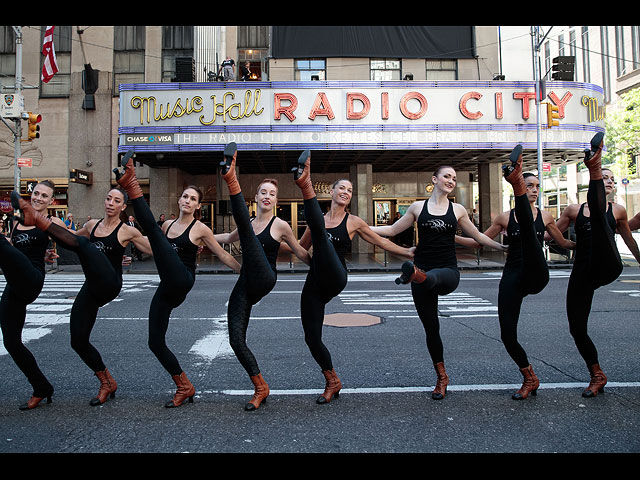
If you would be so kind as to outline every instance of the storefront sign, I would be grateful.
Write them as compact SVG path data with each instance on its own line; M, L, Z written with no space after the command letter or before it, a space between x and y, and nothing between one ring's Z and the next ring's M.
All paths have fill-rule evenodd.
M535 149L537 139L535 82L473 81L313 82L251 82L251 88L233 88L239 83L229 83L226 89L212 83L174 84L140 84L120 85L120 151L130 148L139 151L194 151L221 150L228 142L235 141L241 149L264 150L285 149L508 149L517 143ZM603 102L603 90L595 85L572 82L549 82L546 87L547 101L559 107L560 126L546 129L546 115L541 111L544 144L556 148L583 148L596 131L603 126L603 115L596 107Z

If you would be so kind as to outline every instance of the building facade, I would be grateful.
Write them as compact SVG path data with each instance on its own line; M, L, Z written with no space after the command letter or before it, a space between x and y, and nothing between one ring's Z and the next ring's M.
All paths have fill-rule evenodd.
M553 59L559 56L569 56L575 59L574 81L595 84L603 87L603 98L602 109L606 119L606 113L618 108L621 95L633 89L640 88L640 26L544 26L540 28L545 38L540 49L541 69L547 79L551 79ZM588 185L588 171L578 162L565 162L552 168L545 174L544 205L556 218L568 204L586 201L586 193ZM531 54L531 27L527 26L499 27L502 56L506 80L533 76L532 65L517 60ZM627 208L630 217L640 212L640 173L638 169L638 155L615 162L614 166L617 185L614 200Z
M43 27L23 27L23 83L37 88L24 89L25 109L43 116L40 139L23 143L22 156L32 158L32 167L21 168L21 192L26 195L30 182L48 178L56 183L57 214L73 213L76 219L101 216L104 194L114 182L112 170L126 150L133 149L145 195L155 215L177 213L177 199L185 185L195 184L205 192L202 220L218 233L232 228L226 186L217 174L224 144L234 140L239 146L238 165L241 185L249 202L263 177L276 178L280 186L278 215L287 220L300 236L305 226L299 194L289 173L302 149L312 149L313 175L320 201L328 201L331 183L340 178L349 178L355 187L351 210L373 225L390 221L413 201L429 197L433 169L444 163L456 168L458 185L453 197L468 209L479 208L482 229L503 209L501 166L515 144L523 143L528 166L535 166L538 123L535 108L535 85L529 72L521 78L501 80L502 66L498 27L315 27L65 26L56 28L55 45L60 70L48 84L41 83ZM546 93L562 108L563 127L542 130L546 159L553 165L577 161L594 132L603 127L601 119L588 117L581 98L603 99L604 89L596 82L549 82ZM0 194L5 200L13 185L15 163L10 131L5 129L0 154ZM12 27L4 27L4 41L0 49L3 86L12 85ZM221 81L220 65L228 57L235 61L233 80ZM355 245L357 251L367 251L367 246Z

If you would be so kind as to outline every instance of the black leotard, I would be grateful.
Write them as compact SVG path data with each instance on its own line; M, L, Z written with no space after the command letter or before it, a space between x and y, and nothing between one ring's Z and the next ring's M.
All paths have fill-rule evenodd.
M101 218L96 224L90 233L90 242L107 256L115 271L122 275L122 261L125 249L119 241L118 238L118 232L123 224L122 220L119 224L107 237L98 237L95 235L95 231L102 220Z
M177 219L169 225L165 233L167 238L183 263L189 270L195 273L197 255L199 247L191 242L189 238L189 234L193 226L197 221L195 218L192 222L178 237L172 238L169 237L169 231Z
M425 200L422 210L417 220L418 234L419 242L416 248L414 261L415 265L424 270L428 270L434 268L446 267L457 268L457 260L455 250L455 236L457 228L457 219L453 210L453 204L450 200L448 208L444 215L433 215L428 212L428 200Z
M271 235L270 232L272 225L277 217L274 216L267 225L260 233L256 235L264 251L268 261L274 271L276 271L276 263L280 246L280 242L276 241Z
M347 227L347 220L349 215L347 212L340 224L335 227L330 228L326 228L327 235L333 246L342 264L346 267L345 256L351 251L352 245L352 241L349 235Z

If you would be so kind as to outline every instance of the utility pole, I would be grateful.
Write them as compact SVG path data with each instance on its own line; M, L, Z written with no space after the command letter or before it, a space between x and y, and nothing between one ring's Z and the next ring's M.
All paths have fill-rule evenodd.
M543 174L542 170L543 154L541 134L540 112L542 77L541 79L540 62L539 55L541 46L551 29L540 40L540 26L531 26L533 67L535 86L535 92L537 139L537 164L540 186L539 194L537 200L538 208L543 209Z
M17 97L22 101L22 84L23 80L22 75L22 49L23 43L22 30L22 26L13 26L16 36L16 55L15 78L15 89ZM13 119L15 124L14 139L14 190L20 194L21 171L21 167L18 166L18 160L21 156L21 143L22 131L21 126L22 118Z

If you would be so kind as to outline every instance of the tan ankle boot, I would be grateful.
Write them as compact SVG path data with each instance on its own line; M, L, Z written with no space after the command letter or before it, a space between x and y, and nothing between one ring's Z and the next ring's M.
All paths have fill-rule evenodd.
M143 197L143 193L136 176L135 169L133 164L133 160L130 156L124 165L124 174L120 174L117 169L113 171L116 173L116 181L126 192L130 200Z
M446 372L445 367L443 361L438 363L434 364L437 376L437 380L435 388L432 393L432 399L437 400L443 399L446 393L447 387L449 382L449 378Z
M182 374L171 376L177 387L177 389L173 399L165 404L165 407L172 408L181 406L187 399L189 403L193 403L193 398L195 394L195 388L188 379L184 371Z
M247 411L252 411L258 409L261 403L266 403L267 398L270 392L268 385L264 379L261 373L257 375L250 377L255 389L254 394L251 400L246 404L245 409Z
M306 150L300 157L298 161L298 167L294 168L294 180L295 182L301 190L304 201L310 199L316 196L311 180L310 173L310 153Z
M115 398L115 393L117 389L117 384L111 375L107 368L103 371L94 372L96 376L100 382L100 386L99 391L96 397L90 401L90 405L95 406L101 405L106 402L107 398Z
M325 389L322 395L318 397L316 401L318 404L322 404L329 403L334 397L339 399L339 393L342 387L342 384L339 378L333 369L329 370L323 370L322 372L325 377L326 381Z
M604 387L607 382L607 378L598 363L593 365L589 367L591 379L589 384L587 388L583 391L582 396L587 398L594 397L599 393L604 393Z
M535 374L533 370L531 364L528 367L520 369L524 379L523 383L520 389L512 395L512 399L519 400L526 399L529 394L535 396L540 383L538 378Z

